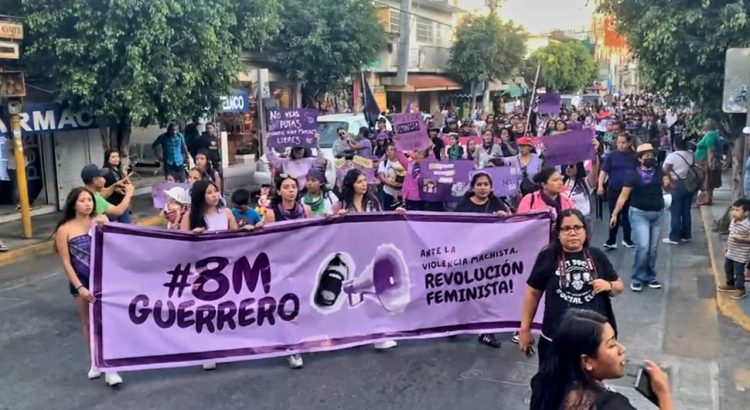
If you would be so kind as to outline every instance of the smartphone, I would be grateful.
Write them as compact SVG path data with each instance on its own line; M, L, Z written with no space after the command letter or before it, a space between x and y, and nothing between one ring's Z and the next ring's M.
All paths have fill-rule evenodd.
M635 384L635 389L640 393L646 398L654 404L658 406L658 399L651 387L650 381L650 376L644 367L640 367L637 372Z

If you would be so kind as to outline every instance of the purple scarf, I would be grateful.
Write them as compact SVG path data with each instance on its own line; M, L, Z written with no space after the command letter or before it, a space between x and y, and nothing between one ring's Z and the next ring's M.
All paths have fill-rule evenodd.
M656 168L648 170L638 166L637 170L642 184L647 185L651 184L655 175L656 171Z
M297 201L293 210L288 210L284 208L282 203L278 204L277 208L280 214L283 218L283 220L294 220L298 219L305 218L305 210L303 206Z

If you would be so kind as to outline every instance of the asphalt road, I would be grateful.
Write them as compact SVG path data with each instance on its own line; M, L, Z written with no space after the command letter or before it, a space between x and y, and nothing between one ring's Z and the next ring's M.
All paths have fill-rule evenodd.
M102 380L90 381L85 378L89 366L74 305L55 255L50 256L0 270L0 409L233 409L237 408L333 410L338 409L527 409L530 392L527 383L536 370L536 361L523 358L505 334L503 347L497 351L478 344L474 335L426 341L407 341L388 351L378 352L367 346L340 351L305 355L305 369L291 371L283 358L220 365L217 371L205 372L197 367L123 373L124 385L117 391L109 389ZM704 234L696 216L692 243L671 247L661 244L658 269L665 288L659 291L645 290L641 295L627 291L615 300L615 310L623 343L632 367L647 357L671 366L678 410L746 409L750 394L750 334L717 314ZM628 285L633 252L623 248L608 253L614 266ZM627 378L612 382L639 409L655 409L630 387L631 379ZM604 222L597 222L594 243L600 243L605 236Z

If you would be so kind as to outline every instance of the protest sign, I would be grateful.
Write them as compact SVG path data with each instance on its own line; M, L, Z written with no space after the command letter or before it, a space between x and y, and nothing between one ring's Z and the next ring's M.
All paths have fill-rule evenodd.
M538 102L538 113L541 114L557 115L560 113L561 101L561 97L559 93L548 93L540 95Z
M315 135L317 131L317 119L318 111L314 109L299 108L301 109L273 109L269 110L268 142L268 146L272 148L303 147L308 148L312 148L316 146Z
M113 224L97 227L93 240L91 290L96 297L91 314L92 364L101 370L132 370L196 365L208 361L225 362L338 349L392 339L423 339L463 333L507 332L519 329L526 283L539 252L548 244L550 224L549 213L524 214L504 219L493 215L413 213L402 215L391 213L354 214L332 219L318 218L273 224L252 232L191 233ZM539 330L543 310L541 306L532 326Z
M471 171L469 179L473 178L474 174L482 172L489 175L492 181L493 189L494 194L499 197L515 197L519 193L521 174L520 169L514 166L503 166L499 167L488 167L481 170Z
M394 139L397 149L404 151L421 150L425 149L429 146L427 130L421 115L421 113L403 113L393 115L393 125L395 133Z
M468 191L469 174L473 168L474 164L473 160L465 160L449 161L447 160L439 161L432 159L428 160L423 160L420 164L420 170L422 174L422 180L420 194L422 200L433 202L444 202L449 201L454 198L463 196Z
M343 158L339 158L335 160L334 165L336 169L336 182L339 187L346 173L352 169L358 169L363 172L369 184L375 184L379 183L377 176L378 161L375 159L370 159L360 156L354 156L350 161Z
M152 186L152 195L153 207L158 209L162 209L165 207L167 198L166 197L165 192L173 187L181 187L189 192L190 186L186 183L182 183L165 182Z
M584 129L580 130L570 131L557 135L544 138L545 149L544 154L544 161L546 166L555 166L566 165L593 159L596 155L593 144L595 136L593 129Z

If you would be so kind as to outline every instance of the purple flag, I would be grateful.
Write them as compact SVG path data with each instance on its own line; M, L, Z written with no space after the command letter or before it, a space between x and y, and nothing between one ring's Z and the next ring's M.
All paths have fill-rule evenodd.
M555 166L573 164L595 158L595 152L593 142L595 135L593 129L583 129L579 130L569 131L564 133L544 138L544 163L548 166Z
M152 193L153 207L157 209L164 209L166 202L166 197L165 192L173 187L180 187L184 188L188 193L190 189L190 184L185 183L164 182L159 184L152 186Z
M429 144L427 131L421 113L403 113L393 115L393 125L395 132L395 142L397 149L403 151L422 150L427 148Z
M462 196L468 191L469 175L473 168L474 164L473 160L439 161L432 159L420 162L420 170L422 174L422 178L420 186L420 199L432 202L445 202Z
M97 228L93 242L91 288L96 297L91 316L92 364L101 370L132 370L196 365L207 361L226 362L346 348L391 339L423 339L463 333L505 332L519 329L525 286L538 254L548 243L550 222L548 212L501 218L491 215L428 213L413 212L402 216L395 213L354 214L338 218L317 218L273 224L252 232L192 233L141 228L122 224L108 224ZM533 327L539 329L543 307L539 308Z
M559 93L548 93L540 95L538 102L538 113L541 114L558 115L560 112L561 98Z
M273 109L269 110L269 114L268 137L267 141L269 147L274 148L301 147L310 148L316 147L315 134L317 131L317 119L318 113L317 109L301 108L288 110L280 109Z

